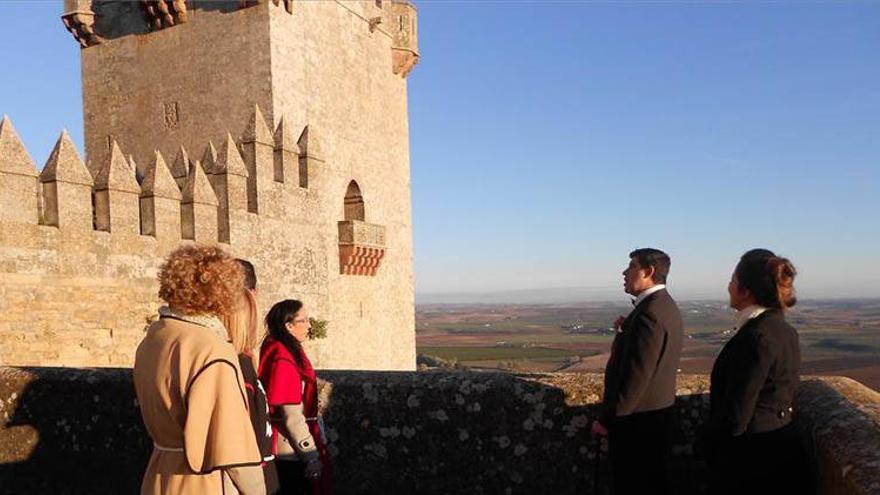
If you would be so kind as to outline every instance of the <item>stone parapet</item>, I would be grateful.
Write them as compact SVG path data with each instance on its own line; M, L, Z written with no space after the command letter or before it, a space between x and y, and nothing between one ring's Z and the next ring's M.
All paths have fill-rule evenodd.
M597 416L602 386L602 374L518 374L432 371L424 372L381 372L321 371L320 397L334 468L337 493L405 493L446 494L503 493L608 494L610 476L606 454L589 436L589 424ZM0 368L0 493L136 493L151 447L139 416L129 369ZM797 393L795 407L805 443L814 445L817 454L814 473L819 481L819 494L854 495L877 493L880 477L877 469L880 443L880 395L852 380L835 376L805 379ZM708 376L680 375L678 381L672 479L675 494L705 494L705 466L693 457L691 444L708 414Z
M804 381L798 390L796 398L796 411L799 416L802 429L813 446L814 460L817 464L818 492L824 494L868 495L880 493L880 394L851 379L844 377L822 377Z

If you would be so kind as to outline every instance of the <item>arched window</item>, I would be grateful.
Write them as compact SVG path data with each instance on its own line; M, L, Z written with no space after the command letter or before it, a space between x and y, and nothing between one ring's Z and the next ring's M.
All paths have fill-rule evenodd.
M363 198L361 194L361 191L356 181L352 180L348 186L344 200L344 221L354 220L365 221L365 210Z

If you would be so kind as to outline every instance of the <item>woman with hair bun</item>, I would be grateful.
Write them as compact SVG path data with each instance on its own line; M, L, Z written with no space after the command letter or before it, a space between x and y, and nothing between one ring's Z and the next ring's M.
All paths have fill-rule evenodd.
M793 423L793 399L799 380L800 351L797 331L785 320L785 312L796 304L794 281L797 272L791 262L765 249L753 249L744 254L735 268L728 287L730 306L737 310L734 334L724 346L714 364L711 376L710 403L710 418L701 442L709 463L710 473L710 494L764 493L808 493L809 484L805 479L805 458Z

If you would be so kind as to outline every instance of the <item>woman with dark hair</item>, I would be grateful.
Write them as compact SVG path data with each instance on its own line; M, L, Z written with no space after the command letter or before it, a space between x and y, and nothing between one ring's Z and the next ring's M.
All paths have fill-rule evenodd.
M731 307L738 311L733 335L718 355L711 374L710 418L701 442L710 466L710 492L714 494L767 493L810 493L804 475L805 457L792 421L794 394L799 381L800 351L797 331L785 321L785 311L796 304L793 281L797 272L790 261L767 250L754 249L744 254L734 270L728 289Z
M275 304L266 316L267 335L260 349L259 377L266 389L272 427L272 440L281 490L279 494L304 494L327 495L331 492L330 466L323 438L322 423L318 416L317 381L315 371L301 344L308 338L310 327L309 319L301 302L296 300L285 300Z

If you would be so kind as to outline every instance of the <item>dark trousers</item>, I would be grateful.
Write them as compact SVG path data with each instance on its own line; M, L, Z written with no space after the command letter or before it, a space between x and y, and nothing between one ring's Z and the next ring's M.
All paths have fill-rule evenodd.
M277 495L311 495L312 491L312 484L304 475L305 463L297 460L288 460L276 459L275 462L280 488Z
M613 419L608 427L609 433L609 453L614 483L614 495L669 495L668 471L673 429L673 407L664 409L634 414Z
M782 428L769 432L753 434L746 434L728 439L718 446L709 462L710 490L711 495L729 495L746 493L750 495L769 494L779 495L788 493L809 495L814 489L814 484L808 473L807 460L794 424L790 424Z

